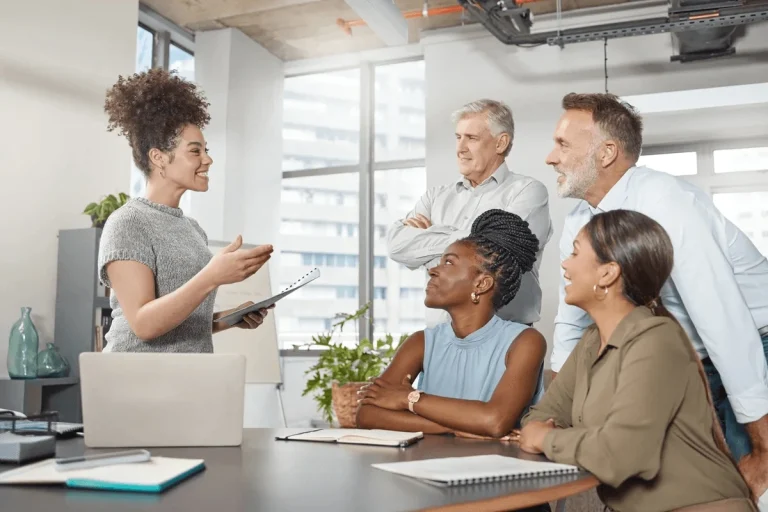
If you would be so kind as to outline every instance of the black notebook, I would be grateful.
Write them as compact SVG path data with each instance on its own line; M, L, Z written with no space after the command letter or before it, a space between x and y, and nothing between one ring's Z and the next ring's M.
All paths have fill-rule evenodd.
M407 432L373 429L318 429L306 432L275 437L279 440L288 440L322 442L346 444L356 444L401 447L410 445L423 438L423 432Z

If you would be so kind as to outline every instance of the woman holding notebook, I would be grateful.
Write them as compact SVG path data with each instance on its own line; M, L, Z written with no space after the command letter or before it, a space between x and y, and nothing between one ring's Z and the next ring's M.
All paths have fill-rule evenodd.
M100 241L98 270L101 281L113 290L110 299L113 321L106 338L106 351L137 352L213 352L212 334L228 327L216 321L222 314L213 311L216 288L221 285L242 281L257 271L270 257L272 246L241 249L242 237L238 238L218 255L211 255L206 234L195 220L185 216L179 205L182 195L189 190L203 192L208 190L208 173L212 162L201 130L209 121L208 104L193 84L163 70L152 69L120 80L107 92L105 110L109 117L108 130L118 129L129 140L135 164L147 178L146 196L132 199L108 217ZM238 327L254 328L261 324L267 310L248 314Z
M511 301L519 289L521 276L532 269L539 243L526 222L516 215L502 210L489 210L475 219L469 236L450 245L442 256L440 264L430 270L425 302L426 307L445 309L450 315L452 321L413 334L404 342L383 374L361 391L357 419L359 427L430 433L454 433L496 438L505 437L517 425L521 416L542 391L542 373L546 344L542 334L526 325L504 320L495 315L496 311ZM412 387L412 378L420 374L417 389Z
M603 483L597 490L602 500L613 510L620 512L648 512L678 510L747 512L756 510L747 486L731 458L716 417L703 368L684 330L661 304L660 293L673 268L673 247L667 234L658 223L639 212L616 210L594 216L573 242L573 253L562 265L566 282L565 303L584 309L596 323L588 329L542 398L524 419L519 441L525 451L544 454L555 462L578 465L595 475Z

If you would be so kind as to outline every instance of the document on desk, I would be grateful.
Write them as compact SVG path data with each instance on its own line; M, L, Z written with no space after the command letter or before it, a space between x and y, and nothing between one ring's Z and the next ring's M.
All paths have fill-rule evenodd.
M577 473L581 470L576 466L540 461L532 461L497 455L480 455L478 456L453 457L391 463L371 464L374 468L417 479L424 482L439 486L451 486L512 480L536 477Z
M286 440L309 441L348 444L356 444L386 446L400 447L412 444L423 438L423 432L407 432L386 430L366 429L319 429L302 433L275 437L279 440Z
M56 471L54 458L5 472L0 474L0 485L32 485L36 484L63 485L74 488L142 492L156 493L161 492L204 469L205 465L203 459L189 459L158 457L153 457L146 462L119 464L64 472Z

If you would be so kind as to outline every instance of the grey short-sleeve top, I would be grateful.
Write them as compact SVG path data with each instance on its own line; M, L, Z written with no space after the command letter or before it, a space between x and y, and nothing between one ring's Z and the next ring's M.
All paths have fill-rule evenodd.
M98 262L98 271L101 282L107 286L111 286L105 266L112 261L123 260L135 261L146 265L154 274L156 297L161 297L174 291L186 283L208 264L212 256L205 233L196 221L184 215L181 209L155 203L143 198L134 198L109 216L101 235ZM111 293L112 323L107 335L105 351L118 352L187 352L206 353L213 352L212 337L212 325L215 290L176 328L152 340L141 340L134 334L125 317L116 294Z

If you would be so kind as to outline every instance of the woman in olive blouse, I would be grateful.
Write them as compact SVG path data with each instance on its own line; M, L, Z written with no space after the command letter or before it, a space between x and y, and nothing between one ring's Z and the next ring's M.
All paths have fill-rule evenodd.
M572 254L563 264L565 283L565 303L585 310L595 322L584 335L541 400L524 419L519 438L522 450L544 454L553 461L578 465L595 475L601 482L597 492L608 507L619 512L647 512L679 510L756 511L748 489L730 456L714 413L701 363L684 331L661 304L659 294L673 267L673 247L662 226L639 212L616 210L594 216L574 241Z

